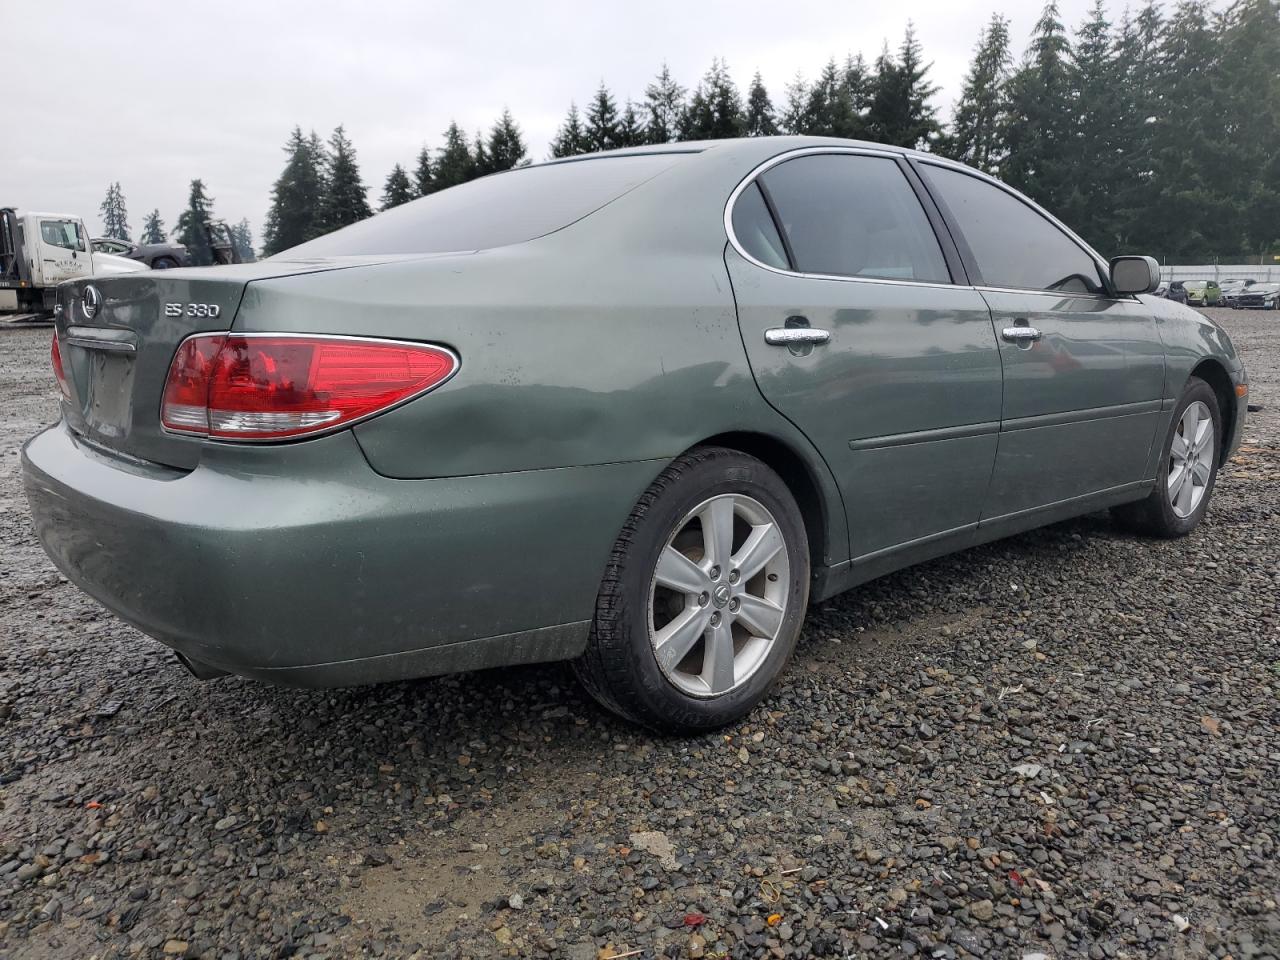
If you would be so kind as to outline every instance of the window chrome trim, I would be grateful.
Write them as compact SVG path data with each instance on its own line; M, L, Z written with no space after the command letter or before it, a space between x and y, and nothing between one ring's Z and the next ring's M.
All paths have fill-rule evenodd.
M972 288L980 292L1046 296L1059 299L1068 298L1080 298L1118 302L1130 299L1126 297L1115 297L1105 293L1080 292L1047 290L1040 288L1019 288L978 285Z
M813 273L776 268L757 259L748 253L736 236L732 222L732 214L738 198L761 176L772 168L797 157L813 155L842 155L867 156L897 160L905 156L905 152L858 147L821 146L800 148L776 155L759 164L746 175L730 194L724 210L723 223L729 243L742 258L752 265L779 275L795 278L945 289L949 290L964 289L973 290L972 286L951 282L923 281ZM946 263L945 254L939 242L939 251ZM903 179L910 190L910 180ZM921 211L928 216L922 204Z

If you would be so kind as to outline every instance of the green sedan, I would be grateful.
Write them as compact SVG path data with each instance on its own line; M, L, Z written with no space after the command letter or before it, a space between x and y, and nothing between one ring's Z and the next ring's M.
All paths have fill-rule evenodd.
M1211 306L1217 304L1222 293L1220 286L1216 281L1210 280L1206 281L1189 281L1184 284L1189 304L1204 306Z
M934 156L867 143L811 138L764 138L639 148L520 168L431 195L257 263L74 281L60 287L52 355L62 419L27 443L21 460L36 533L55 564L90 596L165 645L203 679L230 673L309 687L360 684L522 663L568 659L592 695L616 713L653 729L706 730L741 718L765 697L794 652L808 605L910 564L1106 507L1128 526L1161 537L1184 536L1204 518L1218 470L1238 444L1246 413L1246 373L1226 333L1190 308L1150 295L1160 276L1149 257L1102 259L1061 223L995 179Z

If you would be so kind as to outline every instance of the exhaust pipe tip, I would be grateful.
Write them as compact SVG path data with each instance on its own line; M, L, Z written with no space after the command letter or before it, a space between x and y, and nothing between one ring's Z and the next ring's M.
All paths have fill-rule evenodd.
M229 672L205 663L194 660L181 653L175 651L176 658L189 672L195 678L202 681L206 681L228 676Z

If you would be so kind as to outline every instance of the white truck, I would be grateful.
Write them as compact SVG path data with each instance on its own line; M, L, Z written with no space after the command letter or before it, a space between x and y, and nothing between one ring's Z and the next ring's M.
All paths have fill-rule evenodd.
M40 319L52 314L57 283L83 277L135 272L148 269L146 265L126 258L94 252L89 241L89 235L81 218L70 215L22 211L9 207L0 207L0 322L22 319Z

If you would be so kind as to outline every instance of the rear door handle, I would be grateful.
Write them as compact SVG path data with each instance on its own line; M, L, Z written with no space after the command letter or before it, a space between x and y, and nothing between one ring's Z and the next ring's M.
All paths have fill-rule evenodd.
M830 339L830 332L825 330L802 327L791 327L787 328L770 328L765 331L764 338L767 344L789 346L799 344L826 344Z
M1025 344L1040 340L1042 335L1039 330L1027 324L1021 324L1013 326L1005 327L1002 331L1002 338L1010 343Z

